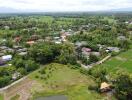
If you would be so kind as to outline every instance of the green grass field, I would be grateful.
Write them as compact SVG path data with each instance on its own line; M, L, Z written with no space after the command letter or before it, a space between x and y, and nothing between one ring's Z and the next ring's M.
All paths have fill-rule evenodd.
M106 20L110 23L116 23L116 20L113 19L108 17L103 17L105 18L101 20Z
M38 21L50 23L52 22L54 18L50 16L43 16L38 18L40 19Z
M43 75L40 74L39 71L40 70L36 71L29 76L29 78L36 81L36 83L32 88L32 90L31 90L34 97L34 98L40 96L45 96L56 95L60 94L67 95L69 99L70 100L101 100L105 98L106 97L103 97L99 94L94 91L87 90L89 85L93 85L95 84L92 78L88 76L83 75L77 70L68 68L68 66L54 63L45 66L43 67L47 67L46 72L47 73ZM43 79L43 77L44 75L48 75L49 77L47 79ZM51 68L50 70L47 68ZM42 69L41 67L40 71ZM37 79L36 77L37 75ZM48 74L49 73L51 74Z
M30 21L35 21L42 22L51 23L53 21L53 17L49 16L41 16L37 17L38 18L34 17L30 18Z
M2 94L0 94L0 100L4 100L4 98Z
M103 66L107 68L108 70L108 72L112 72L113 73L117 71L118 70L123 70L125 73L125 71L130 73L131 75L132 71L132 49L131 49L127 51L122 53L117 56L110 59L103 64L98 66Z

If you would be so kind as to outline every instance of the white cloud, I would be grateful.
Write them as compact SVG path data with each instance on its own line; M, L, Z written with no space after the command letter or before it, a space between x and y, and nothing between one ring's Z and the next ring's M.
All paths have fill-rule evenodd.
M96 11L105 10L114 9L123 8L132 7L132 0L0 0L0 7L4 7L17 9L21 10L38 11Z

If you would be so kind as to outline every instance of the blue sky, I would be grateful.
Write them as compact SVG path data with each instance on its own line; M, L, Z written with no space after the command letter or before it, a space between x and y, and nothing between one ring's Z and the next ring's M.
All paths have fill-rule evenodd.
M18 9L16 10L23 11L33 11L35 12L40 11L38 12L42 11L44 12L53 11L101 11L115 9L124 8L128 8L132 7L132 0L0 0L0 8L4 7L5 8Z

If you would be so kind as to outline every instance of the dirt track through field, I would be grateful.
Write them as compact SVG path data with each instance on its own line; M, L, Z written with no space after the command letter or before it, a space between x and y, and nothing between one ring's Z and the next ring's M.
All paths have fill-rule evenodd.
M10 100L10 99L18 94L20 96L19 100L28 100L30 97L31 96L30 92L31 86L32 88L33 81L31 81L31 80L27 78L25 79L19 83L15 85L4 91L4 100Z

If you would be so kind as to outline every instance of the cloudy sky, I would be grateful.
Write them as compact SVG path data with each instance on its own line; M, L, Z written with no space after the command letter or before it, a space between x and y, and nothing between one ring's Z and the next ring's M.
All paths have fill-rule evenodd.
M15 9L21 11L31 11L35 12L39 11L39 12L43 11L41 12L57 11L101 11L113 9L125 8L129 8L132 7L132 0L0 0L0 8L6 8L10 8L10 10ZM1 10L3 9L0 9Z

